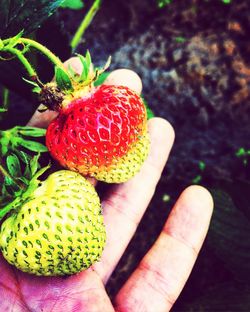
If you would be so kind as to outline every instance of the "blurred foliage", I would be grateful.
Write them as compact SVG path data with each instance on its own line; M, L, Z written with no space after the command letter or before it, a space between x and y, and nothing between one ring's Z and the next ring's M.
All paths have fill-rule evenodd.
M54 12L60 5L64 0L42 0L38 1L34 0L6 0L0 2L0 38L2 39L13 36L23 30L26 34L30 33L38 28L42 23L45 20L54 13Z
M162 8L172 3L174 0L157 0L158 7L161 8ZM229 4L233 1L231 0L217 0L223 2L225 4ZM207 2L210 0L205 0L203 1Z
M82 9L84 5L84 2L81 0L64 0L60 6L60 7L65 8L74 9L79 10L77 9Z

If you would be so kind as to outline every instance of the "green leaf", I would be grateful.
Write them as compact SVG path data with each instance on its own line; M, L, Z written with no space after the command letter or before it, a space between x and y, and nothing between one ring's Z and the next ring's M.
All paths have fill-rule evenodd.
M142 95L141 97L146 108L147 116L147 118L148 120L154 117L155 117L155 115L149 106L147 102Z
M2 191L2 195L0 197L0 210L6 206L11 200L12 199L11 195L7 192L6 188L3 184L2 189L0 193L0 195Z
M181 36L177 36L176 38L175 36L175 41L178 43L182 43L186 42L186 39L185 38Z
M13 179L7 176L4 178L4 182L6 186L9 186L13 184L14 183Z
M239 279L243 280L248 278L250 275L250 252L249 254L250 246L250 222L247 217L235 204L230 196L226 192L219 190L211 190L215 207L209 231L208 240L215 254L223 261L225 266ZM249 198L248 200L248 208L249 206Z
M199 164L199 169L202 171L204 171L206 167L206 166L205 162L201 161L200 160L198 166Z
M18 133L24 136L37 137L41 137L45 136L46 132L46 129L24 126L26 127L17 127L17 129Z
M24 177L28 179L30 181L32 177L31 168L30 170L30 166L28 163L25 167L24 172Z
M13 47L17 45L18 41L22 36L24 32L22 29L18 34L11 38L11 39L8 44L8 47Z
M29 182L30 180L23 176L24 177L19 177L17 180L21 181L23 183L27 186L29 185Z
M85 81L88 77L91 64L91 57L89 51L87 51L86 56L85 58L83 55L77 54L77 55L79 58L82 64L82 72L79 79L81 81Z
M40 154L38 154L32 158L30 164L31 176L34 176L36 172L37 172L40 167L38 160L40 156Z
M32 90L33 94L34 93L40 94L41 92L41 88L39 87L34 87Z
M15 144L22 146L26 148L31 151L36 152L48 152L47 147L42 144L38 142L28 140L24 140L21 138L16 138L15 140Z
M22 79L29 84L33 86L32 92L40 94L38 93L40 93L42 89L41 88L36 82L26 79L23 77Z
M9 177L5 177L4 182L5 193L9 194L13 196L15 193L15 192L19 191L19 189L16 183L13 179Z
M92 63L92 61L91 56L89 51L88 49L85 56L87 67L89 69Z
M107 70L111 63L111 56L109 56L105 64L102 68L98 68L98 75L102 74L103 73Z
M15 152L23 163L27 165L29 165L29 164L31 160L31 156L26 153L23 151L19 150L15 150Z
M9 145L10 141L11 138L6 135L7 131L0 131L0 156L4 156L8 153L9 149Z
M38 160L40 156L40 153L38 153L33 156L30 155L20 150L16 150L15 152L19 158L23 163L25 166L23 176L26 179L30 180L40 167Z
M202 178L202 176L200 175L198 175L192 179L192 183L195 184L199 184L201 182Z
M148 120L154 117L155 117L155 115L151 109L147 106L146 105L147 117Z
M56 67L55 70L55 76L57 85L61 90L66 91L72 91L73 89L72 83L70 78L66 71L65 71L58 67Z
M3 203L5 202L6 198L10 196L10 195L6 187L5 183L3 183L1 187L1 194L2 194L0 198L0 207L3 207L4 205Z
M10 175L16 178L16 177L20 177L22 175L21 170L20 162L18 158L15 154L14 154L7 156L6 162L8 170L9 170Z
M95 86L98 86L104 83L108 76L109 76L110 72L103 72L103 73L99 75L97 79L94 83Z
M71 65L70 64L67 66L67 70L70 77L75 78L77 75L75 71Z
M82 0L65 0L60 6L60 7L65 8L73 9L78 10L83 8L84 6L84 4Z
M157 0L158 4L159 9L160 8L162 8L167 5L168 5L173 1L171 0Z
M241 147L242 148L239 148L235 154L237 157L247 156L245 155L247 154L245 148Z
M29 80L23 77L22 79L29 84L35 87L39 86L38 85L37 83L31 80Z
M0 8L0 35L1 39L11 37L18 33L22 30L24 30L24 34L30 33L38 28L42 23L45 20L54 13L54 12L61 4L64 0L39 0L41 1L33 0L5 0L1 1Z

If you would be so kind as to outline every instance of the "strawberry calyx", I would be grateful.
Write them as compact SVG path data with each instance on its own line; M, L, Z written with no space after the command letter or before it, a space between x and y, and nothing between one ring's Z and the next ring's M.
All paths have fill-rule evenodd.
M32 199L34 195L33 195L35 190L40 186L42 186L42 181L38 179L41 175L45 173L51 166L50 164L40 169L33 177L30 181L28 187L25 189L21 189L16 195L17 197L0 210L0 221L8 214L18 210L26 201Z
M32 179L36 174L40 168L39 159L40 153L47 152L46 146L36 140L36 138L40 138L44 136L47 130L34 127L22 126L17 126L10 129L0 131L0 179L1 183L0 188L0 214L3 218L9 208L5 209L11 201L14 208L16 205L23 193L25 193L29 186Z
M58 88L57 84L52 82L45 85L44 86L41 90L39 94L39 100L40 104L42 104L43 109L39 108L40 113L41 112L48 109L51 110L59 111L61 108L63 100L64 100L65 94L60 88Z
M85 90L80 92L86 93L94 87L94 83L109 66L112 58L110 56L103 68L96 68L93 66L90 53L87 51L85 56L78 54L76 54L79 58L82 64L82 72L78 74L69 66L67 70L61 60L46 47L32 39L22 37L23 33L22 31L14 37L2 40L0 38L0 60L8 60L16 57L26 70L27 74L29 75L29 79L23 79L33 87L32 91L39 94L39 102L47 109L58 111L65 105L64 100L65 96L67 104L69 98L75 98L79 94L79 90ZM32 48L38 51L48 59L55 67L55 82L44 84L39 78L29 59L24 55L28 52ZM4 58L4 56L6 52L8 57Z
M0 131L0 209L17 197L25 190L27 189L29 182L40 167L38 160L40 156L40 154L48 151L45 145L38 141L37 138L43 138L47 130L34 127L24 126L17 126L10 129Z
M105 65L101 68L94 68L89 51L87 51L85 56L77 54L81 62L82 66L82 70L80 74L76 73L70 65L67 70L63 70L59 67L55 67L55 81L50 83L46 84L42 87L31 82L30 82L35 88L32 90L36 93L39 89L39 96L40 104L48 109L52 110L59 111L63 108L67 107L70 102L74 99L87 96L93 90L95 81L103 74L110 65L111 61L111 57L109 57Z

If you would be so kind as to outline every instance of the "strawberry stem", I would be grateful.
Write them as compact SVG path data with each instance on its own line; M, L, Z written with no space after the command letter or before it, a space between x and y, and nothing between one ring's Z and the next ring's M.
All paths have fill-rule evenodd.
M8 204L8 205L1 209L0 210L0 221L2 220L4 216L12 210L16 209L16 207L18 207L20 203L20 197L18 197L13 201Z
M16 49L17 48L9 47L8 46L4 48L3 47L2 51L7 52L17 57L18 59L22 64L26 70L28 74L32 79L33 80L37 80L37 75L31 64L30 64L28 60L23 54L20 50Z
M1 113L6 112L7 112L9 104L9 89L3 86L1 90L1 96L2 103L0 106L0 119L1 122L4 116L4 114L1 114Z
M57 67L61 68L64 71L66 71L64 66L61 60L46 47L39 43L34 40L27 38L20 38L18 43L22 43L34 48L40 52L42 54L48 58L48 60Z
M73 38L72 39L70 44L73 51L75 51L79 44L82 39L83 35L95 16L101 5L102 0L95 0L91 7L83 19Z
M24 45L24 49L25 53L27 51L29 47L31 47L37 50L49 60L55 67L59 67L62 71L66 73L66 70L61 60L46 47L39 43L34 40L28 38L24 38L20 37L15 43L15 46L19 44L20 44ZM8 52L18 57L19 61L23 64L32 80L35 81L39 83L38 77L35 71L32 66L28 60L23 54L24 52L17 49L12 46L8 46L13 38L9 38L1 41L3 46L0 51L3 51Z
M2 104L3 108L7 110L7 109L9 105L9 97L10 93L8 88L4 87L3 86L2 95Z
M39 182L38 178L44 173L51 167L51 166L50 162L48 165L40 169L32 178L31 182L35 182L36 184L37 180Z

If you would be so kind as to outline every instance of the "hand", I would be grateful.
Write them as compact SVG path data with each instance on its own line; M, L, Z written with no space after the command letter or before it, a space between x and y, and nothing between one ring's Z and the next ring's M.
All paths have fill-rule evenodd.
M87 270L75 275L67 277L38 277L24 273L11 266L0 256L0 285L1 311L13 311L17 312L36 311L51 312L62 311L69 312L74 311L83 312L117 311L121 312L152 311L156 312L169 311L180 293L191 271L208 229L213 205L211 196L206 189L199 186L191 186L183 192L174 206L158 239L143 259L137 268L117 294L113 306L105 290L105 285L117 264L134 233L151 199L174 140L174 131L168 122L159 118L154 118L149 121L149 131L151 138L151 151L139 174L129 181L119 185L112 186L102 204L107 232L107 243L100 261ZM139 92L141 91L141 81L135 73L125 70L119 70L112 73L108 78L107 83L125 84ZM36 112L28 125L46 127L55 114L48 111L42 114ZM78 59L72 59L71 64L78 72L79 64Z

